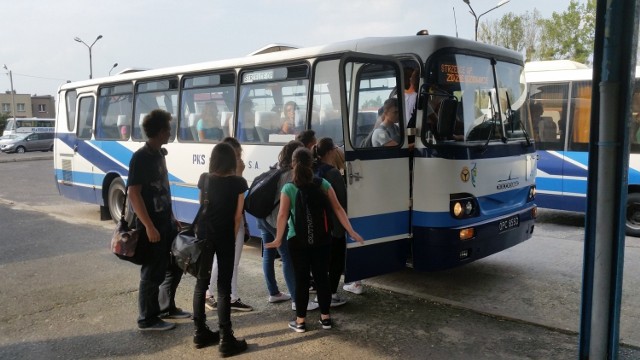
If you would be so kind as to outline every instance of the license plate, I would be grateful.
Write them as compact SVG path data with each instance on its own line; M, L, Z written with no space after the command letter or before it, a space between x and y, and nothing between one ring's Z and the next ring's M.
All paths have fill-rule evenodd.
M516 215L499 221L498 224L499 232L504 232L510 230L519 226L519 219L518 215Z

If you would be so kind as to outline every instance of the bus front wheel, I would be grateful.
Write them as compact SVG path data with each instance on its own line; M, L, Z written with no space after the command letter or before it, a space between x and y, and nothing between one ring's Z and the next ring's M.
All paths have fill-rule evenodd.
M626 235L629 236L640 237L640 193L629 193L627 198L626 209Z
M122 212L125 193L125 186L123 180L120 178L115 178L111 183L109 187L108 196L108 206L111 217L116 223L120 219ZM125 219L131 227L134 215L133 211L131 211L128 200L127 202L127 208L125 212Z

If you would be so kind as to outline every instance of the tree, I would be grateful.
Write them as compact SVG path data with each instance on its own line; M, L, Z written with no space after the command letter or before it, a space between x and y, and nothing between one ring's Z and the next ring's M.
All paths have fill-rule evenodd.
M497 20L480 23L479 34L479 40L488 43L501 46L521 52L525 55L526 61L537 60L569 59L584 63L588 62L593 52L595 27L595 15L596 5L595 0L587 0L586 4L581 4L576 0L571 0L566 11L560 13L554 12L549 20L542 18L538 9L519 15L509 13Z
M536 54L536 46L540 37L540 23L541 19L540 12L535 8L532 13L528 11L521 15L517 15L511 12L504 15L501 19L494 21L486 21L480 24L479 35L479 40L487 43L501 46L524 53L527 61L534 59Z
M6 126L7 119L10 117L8 112L4 113L0 113L0 135Z
M569 59L584 63L588 61L593 52L595 31L595 15L596 5L595 0L587 0L586 4L581 4L576 0L571 0L567 11L560 13L553 12L551 19L543 19L541 23L545 36L541 38L540 47L540 58L544 60L557 59Z

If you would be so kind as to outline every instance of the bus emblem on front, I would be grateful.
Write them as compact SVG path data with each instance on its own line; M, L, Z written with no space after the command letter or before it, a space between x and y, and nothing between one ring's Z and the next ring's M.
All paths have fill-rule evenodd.
M469 167L464 166L460 174L460 179L465 183L469 181L470 177L470 172L468 168Z

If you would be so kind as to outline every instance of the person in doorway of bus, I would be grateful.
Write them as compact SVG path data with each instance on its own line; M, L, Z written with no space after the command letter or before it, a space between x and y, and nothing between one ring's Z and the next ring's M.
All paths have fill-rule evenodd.
M171 134L171 113L158 109L152 111L144 118L142 126L148 140L143 147L135 152L129 164L128 193L130 202L136 215L136 228L140 230L140 241L148 241L150 244L140 271L140 281L138 297L139 308L138 329L144 331L161 331L173 329L176 325L161 319L180 319L192 317L190 313L183 311L175 306L175 294L182 275L182 270L171 261L170 246L179 225L172 212L171 197L165 159L166 151L161 145L167 144Z
M412 125L409 121L416 110L417 95L417 91L419 84L419 69L413 69L409 68L405 70L405 74L410 74L407 79L408 88L404 91L405 111L405 122L408 127L415 127L415 118Z
M268 248L264 245L273 241L276 235L276 227L278 208L277 205L270 215L263 219L257 219L257 225L261 232L263 251L262 263L265 280L269 294L268 303L277 303L292 299L292 310L296 310L295 300L296 286L292 261L287 243L283 244L276 249ZM280 176L278 183L277 192L273 194L274 198L274 205L279 202L281 189L286 183L291 182L293 175L291 169L292 154L298 148L305 147L302 143L296 140L292 140L281 149L278 159L278 167L284 171ZM283 293L279 290L276 278L275 277L274 264L277 254L280 254L285 282L290 294ZM317 302L308 302L307 307L308 311L314 310L318 308Z
M219 140L222 138L223 134L222 130L219 125L218 114L217 108L215 103L211 102L206 104L202 112L201 117L198 121L196 125L197 132L198 136L200 142L207 140Z
M396 146L400 144L401 140L401 136L397 125L399 120L398 102L398 98L389 98L383 103L382 122L374 131L372 137L372 144L374 147L389 146Z
M235 245L235 253L232 279L231 280L231 310L247 312L254 310L251 306L242 302L238 294L238 280L239 264L244 244L249 234L247 223L243 211L239 230L236 234ZM213 290L217 282L218 276L218 265L217 256L214 256L211 272L211 277L209 286L209 290L207 290L205 304L208 309L216 311L217 305ZM236 168L235 175L241 177L245 168L245 165L242 159L242 149L240 143L234 137L227 137L221 142L231 145L235 152L236 158Z
M284 117L284 121L283 122L279 134L295 134L295 117L297 108L297 104L293 101L290 101L285 104L283 113Z
M290 328L297 332L306 332L305 320L307 311L306 307L309 297L308 289L309 283L309 273L312 272L318 288L318 300L321 312L320 323L323 329L332 329L332 322L330 314L331 293L329 289L328 274L328 267L331 248L329 241L325 244L311 246L305 245L307 241L297 241L296 236L295 225L296 200L300 188L314 186L313 157L312 152L305 148L299 148L294 151L292 160L293 170L292 182L284 185L280 197L280 202L277 220L277 233L274 241L265 245L269 248L276 248L282 245L285 229L288 229L287 241L293 262L296 282L296 319L288 323ZM328 197L330 205L340 222L352 238L363 245L364 241L360 235L354 231L344 210L338 201L335 192L328 181L322 180L321 187Z
M302 142L307 149L312 150L315 145L316 145L317 141L314 130L309 129L301 132L296 136L296 140Z
M221 142L213 148L210 159L209 172L201 175L197 185L200 190L200 202L206 206L197 224L198 237L205 239L205 244L202 250L193 298L193 304L195 332L193 341L197 349L219 343L219 351L222 357L232 356L248 349L245 339L235 339L231 321L231 297L237 234L241 228L244 193L248 188L246 180L237 174L237 153L229 143ZM206 324L205 303L205 293L209 287L214 255L217 259L217 289L218 295L217 312L220 333L211 331Z
M318 142L315 148L315 156L314 171L315 175L328 181L334 190L339 203L346 211L347 207L347 200L346 185L340 171L333 165L338 149L331 138L321 138ZM329 267L329 285L332 296L331 301L331 307L344 305L347 301L338 295L337 291L340 279L344 271L345 258L346 252L346 243L345 230L333 213L331 219L332 228L331 233L331 249Z

